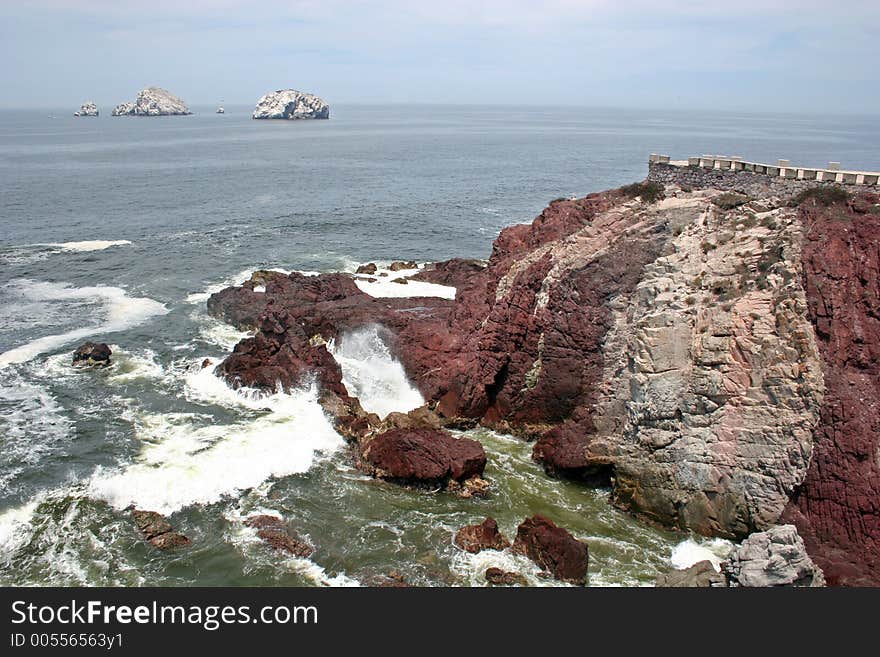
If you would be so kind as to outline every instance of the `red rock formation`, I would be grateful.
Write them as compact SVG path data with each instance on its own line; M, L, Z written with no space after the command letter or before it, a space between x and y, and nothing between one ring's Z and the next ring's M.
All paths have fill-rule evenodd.
M587 544L574 538L568 531L542 516L537 515L525 520L519 525L513 547L513 551L526 555L540 567L550 573L557 579L577 584L585 584L588 570L588 548Z
M502 550L510 547L510 543L500 532L496 521L492 518L486 518L482 523L463 527L456 534L454 538L455 545L468 552L476 553L486 549Z
M786 512L786 517L797 525L809 551L831 585L880 585L880 217L877 213L879 196L863 194L847 207L837 205L827 208L812 204L801 207L801 218L809 228L803 253L804 286L824 365L825 393L819 425L815 428L813 457L808 473Z
M364 469L381 478L408 484L423 485L444 485L450 480L463 481L482 474L486 463L485 451L478 441L465 438L456 439L446 432L433 429L395 429L371 438L362 449L361 462Z

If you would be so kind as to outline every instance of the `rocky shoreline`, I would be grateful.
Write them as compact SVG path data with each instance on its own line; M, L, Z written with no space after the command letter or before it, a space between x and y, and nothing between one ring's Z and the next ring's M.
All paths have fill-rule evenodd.
M480 425L535 441L534 456L549 474L612 487L612 502L648 521L677 529L740 540L794 524L831 585L877 584L880 560L880 466L877 462L880 385L880 255L880 198L875 194L808 194L792 199L643 183L578 199L554 201L532 224L509 227L496 238L488 264L458 259L420 269L417 279L458 288L454 300L431 297L377 298L359 290L353 275L258 272L245 284L218 292L208 300L208 312L241 329L255 329L216 370L232 385L265 389L292 388L315 376L321 390L320 402L352 446L355 462L368 474L409 486L442 487L462 495L487 494L491 487L481 476L486 456L476 441L456 437L449 430ZM357 328L380 325L386 342L428 404L415 411L381 418L365 411L347 389L327 343Z

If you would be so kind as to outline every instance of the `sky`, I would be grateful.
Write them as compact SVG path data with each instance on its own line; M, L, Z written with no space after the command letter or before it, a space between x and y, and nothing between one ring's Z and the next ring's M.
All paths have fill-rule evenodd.
M315 93L331 103L421 103L678 108L880 115L880 1L732 0L725 2L622 0L433 0L349 0L0 0L0 107L75 107L89 99L104 107L133 99L141 88L154 85L167 88L190 104L253 104L267 91L288 87Z

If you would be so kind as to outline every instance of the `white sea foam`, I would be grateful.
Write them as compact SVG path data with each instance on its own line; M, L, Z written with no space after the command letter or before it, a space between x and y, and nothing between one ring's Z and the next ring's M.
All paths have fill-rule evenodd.
M365 410L376 413L383 417L394 411L406 412L425 404L421 393L411 385L401 364L392 357L387 345L380 335L380 326L372 325L342 335L338 341L332 341L328 345L328 349L340 365L343 375L343 382L352 395L358 397Z
M408 269L396 271L380 267L376 273L363 277L356 278L355 283L360 290L373 297L390 298L423 297L437 297L454 300L457 288L428 282L410 280L405 284L393 282L393 281L415 275L420 269ZM373 278L376 280L372 282L366 278Z
M23 542L29 539L31 520L40 500L34 499L23 505L0 512L0 556L7 557L21 546Z
M0 387L0 461L3 465L0 475L0 489L9 490L13 480L27 466L36 466L45 455L56 450L59 445L71 437L71 421L63 415L63 408L47 389L15 377Z
M18 347L0 354L0 369L13 364L26 362L43 353L48 352L75 341L97 335L125 330L141 323L154 316L168 313L167 307L153 299L129 297L125 290L117 287L99 286L77 288L65 283L36 282L25 280L18 280L10 284L18 289L20 295L33 300L58 302L101 303L103 307L104 322L95 325L82 327L58 334L42 337Z
M152 350L146 349L136 353L129 353L122 350L116 345L110 345L113 353L113 366L108 380L112 383L129 382L140 379L161 379L165 377L166 373L163 367L156 359L156 354Z
M91 241L76 241L60 243L49 243L45 246L57 247L66 252L87 252L103 250L116 246L130 245L133 243L128 240L93 240Z
M670 559L671 565L677 569L685 569L701 561L706 560L710 561L716 570L720 570L720 565L729 555L733 547L733 543L725 539L717 538L696 540L691 537L674 546Z
M213 375L213 367L206 367L187 378L187 396L259 412L232 424L204 424L191 414L141 414L134 426L136 433L144 442L142 451L136 460L121 471L98 472L89 485L90 494L120 509L133 505L163 513L170 513L190 505L215 503L226 496L257 486L270 477L279 477L308 471L320 453L329 453L343 445L342 439L334 430L317 402L317 388L262 397L254 391L234 391Z

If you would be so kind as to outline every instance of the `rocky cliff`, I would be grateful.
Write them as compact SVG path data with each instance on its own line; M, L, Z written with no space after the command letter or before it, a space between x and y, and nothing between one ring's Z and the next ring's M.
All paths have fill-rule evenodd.
M464 427L478 423L535 440L534 457L552 475L579 479L586 485L611 485L614 503L654 523L738 540L786 522L794 523L830 584L879 583L880 529L880 370L880 197L869 193L808 193L796 200L648 183L552 203L533 223L503 229L486 266L468 264L466 276L449 275L462 266L451 260L418 274L457 286L456 299L375 299L360 291L347 274L306 277L262 272L241 287L226 289L209 300L210 311L238 325L258 327L256 336L241 343L219 370L233 382L273 388L278 380L289 387L313 370L337 400L324 406L344 421L337 423L359 442L388 427L365 414L348 394L322 341L367 324L381 324L409 377L430 403L407 427L424 422Z
M139 92L134 103L125 102L116 106L112 112L112 116L122 116L127 115L140 116L188 115L192 113L182 100L164 89L157 87L148 87Z
M329 105L322 99L312 94L290 89L286 89L268 93L260 98L254 110L252 119L286 119L290 120L305 119L329 119Z

